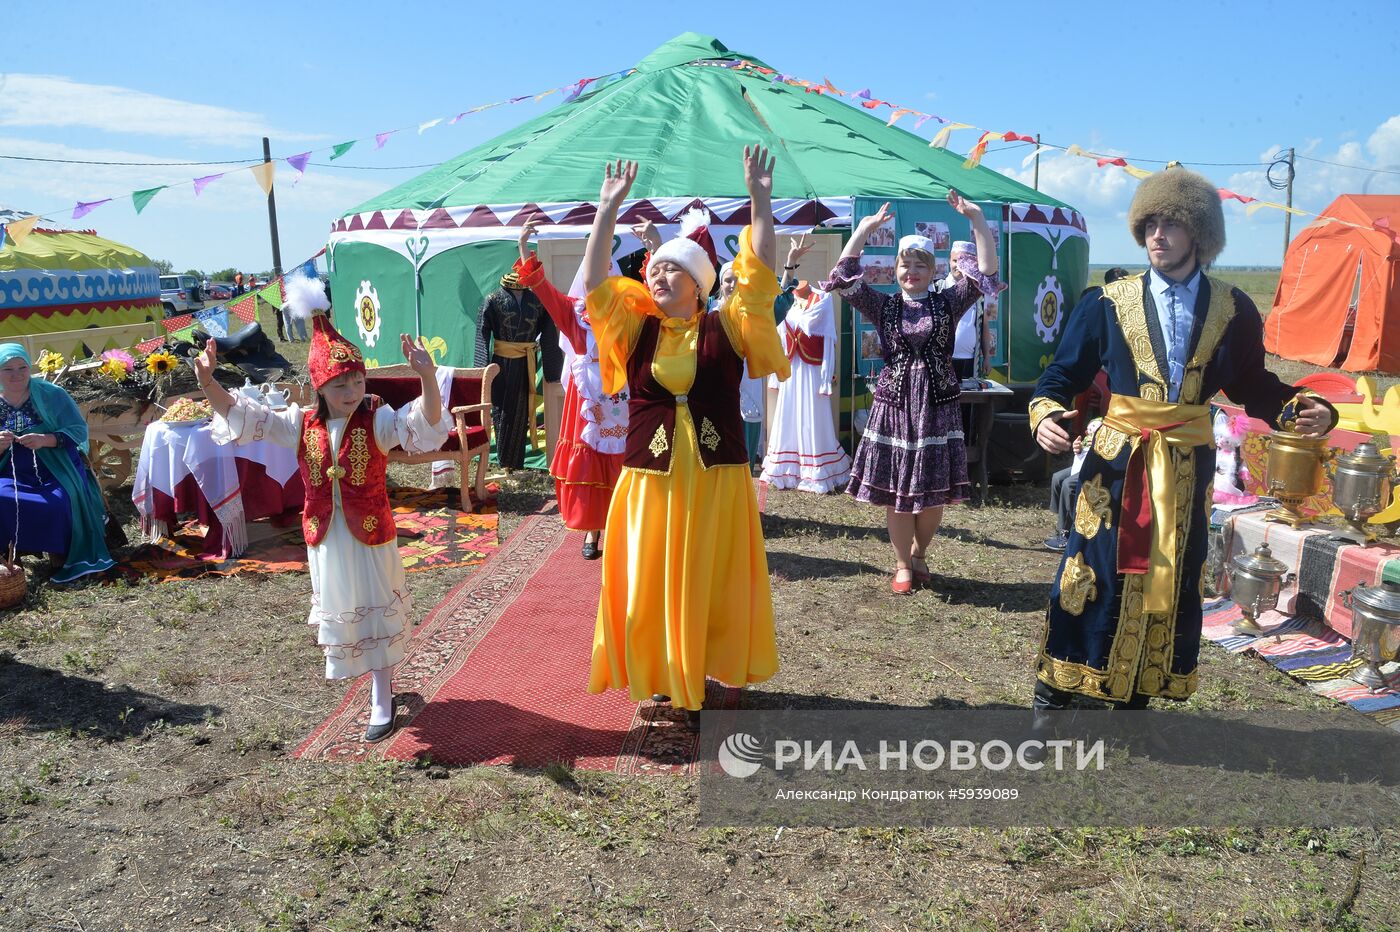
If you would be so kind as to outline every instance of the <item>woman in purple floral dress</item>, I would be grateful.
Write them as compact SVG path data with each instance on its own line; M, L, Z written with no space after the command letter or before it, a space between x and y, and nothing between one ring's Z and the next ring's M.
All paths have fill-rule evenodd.
M885 365L878 377L869 419L856 452L848 490L857 500L887 507L887 523L897 562L891 591L903 595L931 579L924 553L940 524L944 505L965 500L969 481L958 397L960 383L951 362L956 320L983 294L993 294L999 288L997 244L980 208L950 189L947 202L971 224L979 258L954 285L935 280L934 245L926 236L906 236L900 240L895 272L900 294L878 293L862 281L860 254L871 232L894 219L888 204L858 223L826 287L841 294L877 330Z

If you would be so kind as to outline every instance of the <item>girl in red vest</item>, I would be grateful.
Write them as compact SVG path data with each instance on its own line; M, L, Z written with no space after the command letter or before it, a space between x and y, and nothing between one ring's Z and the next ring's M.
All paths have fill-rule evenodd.
M705 313L716 272L702 247L681 236L651 254L645 283L607 275L616 220L638 171L635 162L608 166L584 260L587 311L598 345L604 392L627 386L630 396L624 463L609 509L589 690L628 689L633 700L668 698L675 707L695 712L704 702L706 676L740 686L769 679L778 668L771 595L764 545L739 409L742 375L789 377L789 365L774 324L776 239L771 204L773 164L766 150L756 147L744 152L744 175L751 199L751 227L741 233L734 296L718 312Z
M341 679L372 673L372 691L365 741L376 742L392 733L396 709L392 691L392 668L403 658L413 615L387 492L386 453L396 446L415 453L439 449L448 431L432 357L406 335L400 337L404 357L421 379L422 397L397 411L365 391L365 365L358 349L338 333L324 314L315 316L307 366L318 397L313 407L291 406L279 412L241 395L236 398L213 380L217 349L212 339L194 365L200 384L216 413L213 436L222 443L265 440L297 450L306 495L303 522L313 594L307 624L313 627L326 659L326 678ZM330 307L322 295L319 308L294 308L299 314Z

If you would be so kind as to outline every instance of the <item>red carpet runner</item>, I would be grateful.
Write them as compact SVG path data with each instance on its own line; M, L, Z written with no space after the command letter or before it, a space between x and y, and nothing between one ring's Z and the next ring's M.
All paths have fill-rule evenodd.
M342 704L295 753L300 758L343 761L428 758L437 763L456 765L495 764L537 768L553 763L622 773L692 773L698 735L669 707L634 703L620 690L597 695L586 692L601 571L600 564L581 559L581 535L567 533L554 512L525 519L496 554L445 598L425 619L395 677L400 729L390 741L368 746L360 739L367 722L368 678L357 681ZM737 707L738 691L711 681L705 707L716 710Z

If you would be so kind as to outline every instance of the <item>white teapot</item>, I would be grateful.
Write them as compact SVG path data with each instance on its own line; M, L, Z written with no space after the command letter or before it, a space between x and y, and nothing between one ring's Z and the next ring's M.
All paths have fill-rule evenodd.
M266 404L271 408L275 410L281 410L286 408L288 404L288 397L286 393L278 388L272 383L264 383L260 388Z
M241 396L250 400L261 402L264 397L262 388L251 383L251 380L245 377L245 383L237 389L237 393Z

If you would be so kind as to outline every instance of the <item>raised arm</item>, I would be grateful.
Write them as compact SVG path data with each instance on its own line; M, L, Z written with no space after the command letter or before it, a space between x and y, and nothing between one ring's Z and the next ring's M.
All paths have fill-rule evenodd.
M540 222L539 218L532 218L524 227L519 237L520 259L516 264L515 269L521 283L538 298L556 327L569 341L574 353L581 356L588 350L585 332L574 311L574 299L560 291L546 278L537 256L529 251L528 243Z
M214 380L213 372L217 365L217 349L215 341L211 338L207 342L205 350L193 360L193 366L200 387L209 401L213 410L222 417L226 417L236 401L231 394Z
M985 275L990 276L996 275L999 269L998 244L984 216L980 206L964 198L954 189L950 189L947 198L949 205L970 222L977 253L979 270Z
M616 220L622 204L636 179L638 167L636 162L618 160L615 164L611 163L606 166L604 181L601 188L597 212L586 246L584 258L584 287L590 293L607 279Z
M814 244L807 243L804 234L791 242L789 248L786 261L783 268L783 273L779 281L780 289L785 291L795 278L795 274L803 257L812 249Z
M753 251L762 263L770 269L776 266L776 238L772 208L773 173L776 159L771 156L766 148L756 145L744 147L744 169L745 181L751 200L751 238Z
M853 227L852 234L839 258L843 259L859 257L871 233L884 224L894 219L894 214L891 210L889 203L884 203L877 213L863 218Z
M401 334L401 347L405 360L420 378L423 417L429 425L436 425L441 417L443 406L440 392L436 378L436 366L430 353L406 334Z

